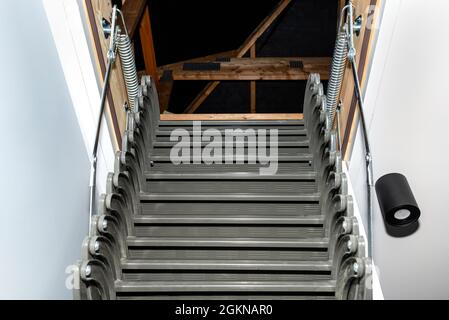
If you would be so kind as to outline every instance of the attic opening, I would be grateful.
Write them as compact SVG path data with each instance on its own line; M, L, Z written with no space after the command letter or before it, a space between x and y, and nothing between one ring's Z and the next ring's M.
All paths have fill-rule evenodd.
M294 0L288 1L273 0L245 1L230 0L218 3L205 0L189 1L156 0L148 2L155 55L159 80L158 88L162 112L179 114L188 113L208 114L253 113L302 113L305 85L310 72L321 72L325 85L334 46L339 6L339 1ZM138 70L145 74L145 55L142 45L135 45L136 62ZM142 43L140 36L137 32L133 43Z

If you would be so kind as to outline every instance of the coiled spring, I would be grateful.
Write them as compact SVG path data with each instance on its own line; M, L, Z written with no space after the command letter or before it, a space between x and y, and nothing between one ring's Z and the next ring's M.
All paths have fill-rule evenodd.
M128 102L131 109L134 109L135 103L135 99L138 94L138 79L134 54L129 36L126 34L119 34L117 41L118 52L120 57L123 74L128 96Z
M333 58L330 79L328 84L327 95L327 109L331 123L333 123L338 105L343 79L344 74L348 56L348 40L346 32L342 31L337 35L337 37L334 54Z

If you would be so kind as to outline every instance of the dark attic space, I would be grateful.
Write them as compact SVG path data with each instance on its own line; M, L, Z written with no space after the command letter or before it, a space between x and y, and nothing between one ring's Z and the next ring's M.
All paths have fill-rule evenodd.
M217 1L197 0L193 1L151 0L149 4L157 63L161 73L165 66L193 59L214 55L210 60L214 64L206 66L215 68L218 59L222 66L233 57L228 51L238 51L257 29L279 6L281 0L269 0L247 1L237 0ZM165 84L170 84L165 94L167 98L167 112L175 113L302 113L302 103L306 80L271 80L251 81L235 79L222 81L215 87L210 80L197 80L169 81L174 73L166 72L162 75L160 91L165 92ZM337 23L338 9L338 0L292 0L282 11L257 40L253 48L244 54L243 58L304 58L308 57L319 58L330 58L333 53ZM144 70L141 48L136 47L137 69ZM209 91L209 96L200 95L205 89Z

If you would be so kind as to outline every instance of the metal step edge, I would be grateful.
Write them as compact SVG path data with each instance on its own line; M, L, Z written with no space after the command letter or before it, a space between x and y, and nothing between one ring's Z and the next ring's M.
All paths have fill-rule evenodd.
M207 260L203 261L195 260L160 260L156 261L148 260L126 260L122 262L122 269L127 270L184 270L199 270L240 271L303 271L308 272L312 271L317 272L330 272L333 264L329 261L286 261L282 262L270 261L234 260L233 261L219 260Z
M278 158L278 162L302 162L309 161L313 160L313 155L309 154L300 154L302 155L292 156L279 156ZM171 162L172 160L170 156L166 155L155 155L157 156L153 155L149 157L151 161L158 162ZM234 161L238 161L238 160L246 162L248 162L248 156L244 155L246 156L240 157L233 157ZM188 158L192 161L193 157L194 156L192 156Z
M149 194L142 193L140 196L140 200L144 202L181 202L185 201L202 202L318 202L320 199L320 193L308 194L289 195L257 194L183 194L159 194L155 193Z
M211 174L207 173L199 174L175 173L160 173L148 171L145 174L145 178L147 181L152 180L200 180L198 181L207 180L242 180L246 181L257 180L266 181L270 180L279 181L291 180L296 181L314 181L317 177L317 173L313 171L306 173L294 174L288 175L284 174L280 174L269 176L263 176L257 173L233 173Z
M135 216L133 221L137 224L153 225L168 224L175 224L198 225L204 224L207 225L285 225L323 225L325 219L321 216L298 216L300 217L282 216L271 217L263 216L229 216L223 217L188 215L143 215L139 216Z
M224 282L215 282L209 281L205 282L191 281L186 281L173 283L165 282L135 282L117 281L115 285L117 292L204 292L305 292L309 293L316 292L334 292L336 288L336 282L332 280L328 281L313 281L291 282Z
M235 294L231 295L227 294L221 295L217 294L213 295L206 293L203 295L200 294L194 295L187 293L185 295L179 294L173 295L165 293L147 295L144 293L140 295L123 293L118 293L117 299L123 301L129 301L142 300L149 301L153 300L157 301L162 300L179 301L230 301L245 300L249 301L253 300L274 301L310 301L319 300L317 301L327 300L331 301L336 300L335 295L330 295L333 293L325 293L312 295L308 294L302 295L299 293L298 295L292 294L284 295L280 294L272 295L268 293L261 295L252 294L244 295Z
M238 238L159 238L137 237L128 237L127 241L128 247L157 247L161 248L168 247L178 247L190 248L195 247L206 248L210 247L219 248L284 248L317 249L327 249L329 244L329 239L325 238L309 239L270 239L260 238L256 239Z
M280 148L285 147L294 148L292 147L308 148L310 143L309 139L304 141L298 141L300 142L291 141L279 141L278 143L278 147ZM179 143L180 142L173 141L171 142L154 142L154 148L169 148L173 147ZM235 142L227 143L229 142L225 142L221 145L224 147L233 147L237 144ZM201 145L202 148L210 145L210 142L202 142ZM270 141L267 141L267 148L269 148L271 144L270 145ZM244 148L247 148L247 141L245 141L244 146ZM253 147L257 148L257 145ZM190 147L193 148L193 146Z
M307 130L305 129L284 129L280 128L278 132L279 137L280 136L307 136ZM168 129L163 130L160 129L156 131L156 137L167 137L171 136L172 132L172 130ZM201 132L204 133L206 130L211 129L216 129L222 133L226 130L231 128L233 127L221 127L213 128L215 127L210 127L210 128L203 130L202 128ZM184 127L186 128L182 128L191 134L193 134L193 130L192 127ZM237 136L246 136L245 132L241 134L236 133ZM237 128L239 127L234 127Z

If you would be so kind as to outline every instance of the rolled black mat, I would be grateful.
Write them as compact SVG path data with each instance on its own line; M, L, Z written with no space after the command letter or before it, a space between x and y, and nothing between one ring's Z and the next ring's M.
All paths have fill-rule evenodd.
M384 176L378 180L375 186L378 200L386 228L387 233L394 237L405 237L414 233L419 227L419 220L421 213L410 186L405 176L397 173L393 173Z

